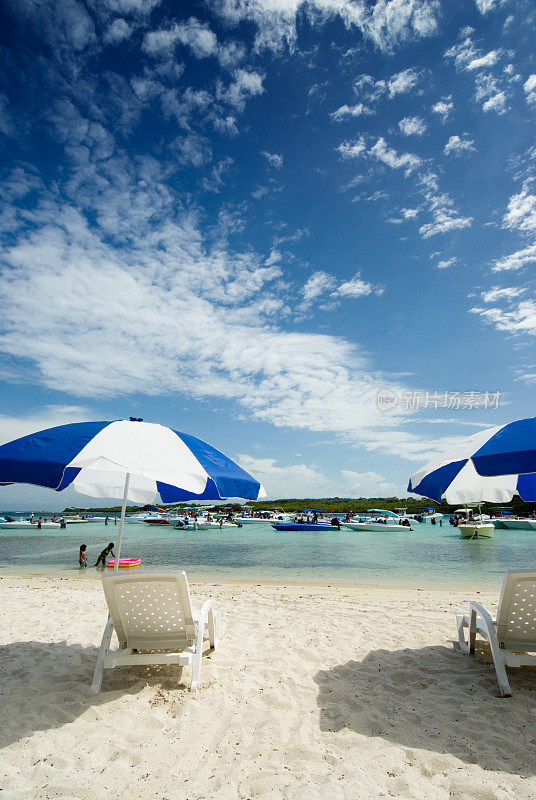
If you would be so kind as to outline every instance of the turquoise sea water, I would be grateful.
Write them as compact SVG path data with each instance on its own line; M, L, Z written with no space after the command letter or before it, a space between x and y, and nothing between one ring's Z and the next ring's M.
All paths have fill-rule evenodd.
M122 556L141 557L143 568L185 569L192 579L335 582L347 582L390 585L400 584L418 587L450 586L499 586L506 569L536 566L536 532L496 530L494 538L469 541L462 538L445 520L442 526L416 522L413 533L401 529L400 533L352 532L331 533L277 532L269 525L249 525L242 528L211 531L183 532L170 527L150 527L142 523L125 525ZM0 570L7 572L78 572L78 546L83 542L88 545L88 564L93 564L102 548L117 537L117 526L95 522L50 532L0 530ZM97 570L88 569L88 577Z

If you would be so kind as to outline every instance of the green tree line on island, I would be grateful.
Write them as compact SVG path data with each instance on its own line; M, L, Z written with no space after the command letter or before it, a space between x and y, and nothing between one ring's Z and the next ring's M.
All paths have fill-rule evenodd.
M429 507L440 513L449 514L460 506L438 503L422 498L409 497L405 498L392 497L388 498L355 498L333 497L331 498L283 498L258 502L249 502L245 505L229 503L210 506L198 506L199 509L221 511L223 507L237 512L247 509L260 510L279 509L286 512L296 512L300 510L312 508L335 513L362 513L372 508L394 511L403 508L409 513L414 513L416 508ZM151 510L155 508L167 511L178 511L192 507L192 503L169 504L161 504L142 506L127 506L127 513L135 513L141 510ZM515 514L530 514L536 507L534 503L526 503L516 496L509 504L503 504ZM87 508L82 510L92 513L116 514L121 512L121 506ZM482 503L482 510L485 514L496 505L492 503ZM76 513L82 509L69 507L63 513Z

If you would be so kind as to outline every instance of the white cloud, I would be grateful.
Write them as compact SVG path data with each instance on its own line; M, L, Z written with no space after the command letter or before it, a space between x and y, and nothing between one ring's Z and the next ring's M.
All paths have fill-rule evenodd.
M348 281L342 283L332 292L332 296L351 297L355 298L369 295L373 293L380 295L384 293L382 288L375 287L370 283L361 279L359 273Z
M170 57L177 43L189 47L197 58L205 58L216 54L218 49L218 42L216 36L206 23L202 23L193 16L184 23L176 24L171 29L161 29L157 31L151 31L145 35L142 46L143 50L148 54L155 57Z
M282 155L274 153L271 153L267 151L262 151L262 154L273 168L280 169L283 165L284 160Z
M171 147L176 150L178 163L185 166L201 167L212 160L212 152L208 140L204 137L197 134L188 134L187 136L178 138L172 143Z
M495 77L488 75L481 75L477 77L475 97L477 101L482 103L482 108L484 112L494 111L500 114L505 113L507 99L505 91L501 90Z
M506 287L502 288L494 287L493 288L481 294L482 298L485 303L493 303L502 300L510 300L519 296L526 291L525 289L518 287Z
M442 119L443 123L445 122L453 108L452 96L449 96L437 102L433 105L431 109L433 113L438 114Z
M495 65L501 56L503 51L495 50L487 53L481 56L478 56L469 61L466 67L468 71L490 67Z
M325 495L326 491L323 487L331 487L325 475L315 467L299 464L279 466L274 458L260 458L245 454L239 454L237 458L238 463L247 471L254 475L263 484L269 498L278 498L287 497L291 492L293 496L319 497Z
M536 303L533 299L517 302L507 309L499 308L473 308L470 312L480 315L483 320L488 323L493 325L497 330L518 335L522 334L536 336Z
M357 29L381 50L390 51L404 41L430 36L436 32L440 4L435 0L379 0L372 6L360 0L343 0L335 4L330 0L311 0L307 4L302 0L219 0L215 8L227 24L237 26L244 20L256 25L255 46L257 50L270 49L277 51L285 47L294 49L297 37L296 25L298 16L302 14L306 15L310 24L314 25L338 17L348 29Z
M517 270L528 264L536 263L536 243L525 248L496 260L493 264L492 269L495 272L509 270Z
M393 169L404 169L407 175L422 163L419 157L410 153L404 153L398 154L394 149L389 147L382 136L380 137L370 150L370 154L376 157L377 159Z
M407 220L409 219L413 219L417 217L419 213L419 209L406 208L402 208L401 210L401 214L403 218Z
M525 82L523 87L526 95L526 101L531 105L536 105L536 74L531 74Z
M465 152L476 152L476 148L474 146L474 140L470 139L468 134L464 133L461 137L457 135L451 136L444 147L444 154L449 155L459 156Z
M452 266L458 262L458 258L456 257L452 257L449 259L439 261L436 265L438 269L444 269L448 268Z
M472 217L463 217L455 210L453 202L449 195L439 191L437 177L434 173L429 173L421 177L422 188L433 220L420 226L419 232L423 238L428 238L439 234L448 233L455 230L462 230L471 226L472 222Z
M453 60L457 70L473 71L494 66L502 56L503 52L501 49L491 51L484 53L477 47L471 37L472 29L468 31L462 30L460 40L445 52L445 57Z
M419 136L425 133L427 126L423 119L415 116L413 117L406 117L399 121L398 125L402 133L407 136L415 135Z
M230 105L240 111L244 111L246 99L263 93L263 75L255 72L244 69L237 69L234 73L234 81L226 87L220 86L217 93L220 100Z
M344 494L350 496L369 497L405 496L407 487L398 485L388 481L384 476L374 471L360 472L342 469L341 474L347 485Z
M432 222L424 224L420 227L419 231L423 238L427 238L439 234L448 233L457 230L462 230L471 226L472 222L471 216L466 218L458 216L451 211L444 209L438 209L433 214L434 218Z
M133 30L132 26L127 23L125 19L119 18L113 21L106 30L103 37L105 42L113 44L117 44L126 39L129 38Z
M374 103L387 91L385 80L377 80L369 74L360 74L354 82L354 90L356 94L370 103Z
M40 430L61 425L84 421L91 421L94 417L90 410L84 406L76 405L45 405L38 410L30 411L25 414L15 415L0 414L0 443L4 443Z
M343 159L355 158L360 156L366 152L366 145L364 137L362 135L359 139L353 142L343 141L337 148L337 150Z
M499 5L500 0L475 0L476 5L481 14L485 14L494 9Z
M388 93L390 98L402 93L406 93L415 87L419 81L420 77L420 73L412 68L409 68L394 75L388 80L387 85Z
M503 227L517 230L527 233L536 230L536 195L530 194L528 190L528 184L526 184L521 192L511 197L509 201L507 210L503 218Z
M352 107L345 104L329 115L335 121L341 121L348 118L354 118L363 115L370 115L375 113L374 110L361 103L358 103Z
M303 287L302 292L305 304L310 304L311 302L324 294L334 288L336 282L333 276L323 271L317 271L311 275Z
M338 302L342 299L358 298L374 294L382 296L384 288L376 286L361 278L360 272L349 280L340 282L331 274L324 271L316 271L309 278L301 290L303 299L299 306L299 311L303 312L310 308L314 301L318 301L330 305Z

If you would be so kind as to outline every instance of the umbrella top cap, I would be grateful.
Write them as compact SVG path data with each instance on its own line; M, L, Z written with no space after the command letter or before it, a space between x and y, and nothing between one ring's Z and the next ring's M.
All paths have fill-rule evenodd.
M134 422L143 422L143 419L141 418L136 418L131 416L130 418L129 416L129 421Z

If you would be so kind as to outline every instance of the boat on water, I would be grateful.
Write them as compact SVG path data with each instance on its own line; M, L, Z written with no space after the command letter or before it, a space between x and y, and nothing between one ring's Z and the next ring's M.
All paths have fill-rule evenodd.
M212 527L212 523L208 523L205 521L197 521L189 520L187 524L183 520L179 520L175 525L174 523L174 528L178 530L191 531L207 530Z
M492 538L494 534L494 524L489 517L480 514L474 515L474 508L459 508L454 513L454 518L458 521L457 528L459 533L462 538L472 539L485 538Z
M536 531L536 520L534 519L517 517L509 517L501 520L507 530L519 530ZM496 520L493 521L496 523Z
M304 531L327 532L339 532L340 530L339 526L327 523L299 522L280 522L276 523L272 522L272 527L278 531Z
M62 525L58 522L42 522L40 529L38 526L37 521L31 522L28 520L15 520L9 521L0 522L0 528L4 529L21 530L30 530L35 531L53 529L60 529Z
M347 522L341 523L341 527L355 531L390 532L413 531L409 524L402 524L403 518L390 511L379 509L369 509L366 513L357 518L351 519Z
M457 527L461 537L470 539L479 538L492 538L494 534L494 524L490 522L478 521L470 522L459 523Z
M413 519L419 522L431 521L432 519L437 520L443 517L442 513L438 512L432 507L414 507L412 511L409 515L405 513L398 515L407 518ZM396 510L400 512L400 509Z

